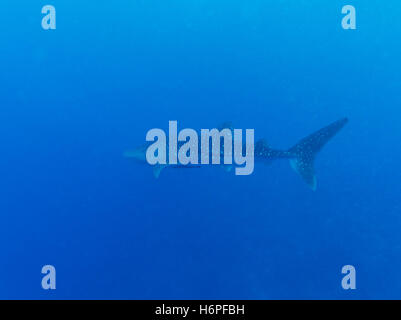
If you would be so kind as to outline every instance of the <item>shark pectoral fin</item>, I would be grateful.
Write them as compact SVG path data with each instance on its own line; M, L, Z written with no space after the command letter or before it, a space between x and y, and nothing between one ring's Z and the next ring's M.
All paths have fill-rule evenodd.
M156 164L155 166L154 164L153 170L153 174L156 179L158 179L160 175L162 170L167 166L165 165Z
M316 191L317 186L317 182L316 177L314 172L313 161L306 159L301 158L298 158L294 159L290 159L290 164L294 171L298 173L306 183L310 186L313 191Z
M229 172L232 170L233 166L234 165L223 165L221 166L224 171Z

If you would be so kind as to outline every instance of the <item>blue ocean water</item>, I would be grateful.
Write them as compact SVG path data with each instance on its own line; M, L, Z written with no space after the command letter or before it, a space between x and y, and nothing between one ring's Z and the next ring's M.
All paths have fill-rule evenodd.
M401 298L401 187L400 182L401 100L401 2L394 0L271 1L153 0L80 1L76 0L2 0L0 26L0 138L1 142L0 165L0 299L392 299ZM287 161L278 161L269 166L257 164L251 176L237 176L215 167L183 170L166 168L158 179L154 179L151 168L122 157L124 151L144 143L146 132L153 128L167 128L169 120L177 120L180 128L212 128L226 121L232 121L236 128L254 128L256 138L265 138L276 148L289 148L303 137L346 115L350 122L319 154L315 164L318 186L314 193L291 169ZM42 30L41 7L52 4L57 11L57 30ZM43 290L41 268L48 264L56 266L57 290ZM343 30L341 8L348 3L356 8L357 30ZM344 290L341 285L343 265L353 265L356 270L356 290Z

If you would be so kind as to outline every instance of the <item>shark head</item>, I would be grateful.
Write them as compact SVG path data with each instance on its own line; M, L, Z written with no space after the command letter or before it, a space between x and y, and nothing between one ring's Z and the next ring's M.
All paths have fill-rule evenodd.
M124 157L132 159L142 163L145 162L146 162L146 152L148 145L143 145L134 149L128 150L124 152Z
M124 153L124 157L129 158L139 163L148 163L146 157L146 153L148 146L149 148L149 143L148 143L134 149L125 151ZM163 165L155 164L157 165L153 165L153 173L155 178L159 178L161 171L168 165Z

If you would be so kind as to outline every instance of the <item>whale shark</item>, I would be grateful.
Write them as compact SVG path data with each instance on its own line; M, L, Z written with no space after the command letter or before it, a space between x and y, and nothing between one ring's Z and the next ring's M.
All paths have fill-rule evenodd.
M314 166L314 162L317 155L322 148L348 123L348 118L344 117L326 126L303 138L290 148L286 150L282 150L271 148L268 144L265 139L261 139L256 142L254 146L254 158L255 162L264 163L270 163L275 160L283 159L288 160L292 168L303 180L311 189L315 191L317 187L317 181ZM124 156L132 159L138 162L147 164L146 152L151 143L148 142L140 147L124 152ZM199 168L203 165L186 164L188 165L173 164L157 164L153 166L154 177L158 178L163 169L167 167L178 168ZM220 130L227 129L234 130L232 124L227 122L217 128ZM232 169L233 165L219 164L223 169L228 172ZM223 146L221 146L220 153L221 157L224 153ZM179 147L185 142L180 142Z

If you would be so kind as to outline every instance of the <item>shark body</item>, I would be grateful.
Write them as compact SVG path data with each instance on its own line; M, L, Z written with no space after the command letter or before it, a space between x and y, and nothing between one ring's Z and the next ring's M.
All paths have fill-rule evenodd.
M316 156L319 152L345 125L349 120L346 118L342 118L324 127L302 139L289 149L285 150L273 149L267 144L265 139L258 140L255 144L254 149L254 158L255 162L263 162L268 163L274 160L283 159L289 160L291 166L301 177L304 181L312 190L316 190L317 182L314 167L314 161ZM151 143L148 143L135 149L125 152L123 156L134 159L136 162L147 163L146 158L146 151ZM158 178L162 170L167 167L180 168L198 168L202 165L179 165L159 164L153 166L154 177ZM228 122L218 129L228 128L232 131L232 127ZM232 165L225 165L220 165L227 171L231 171ZM222 146L219 154L223 157L224 151Z

